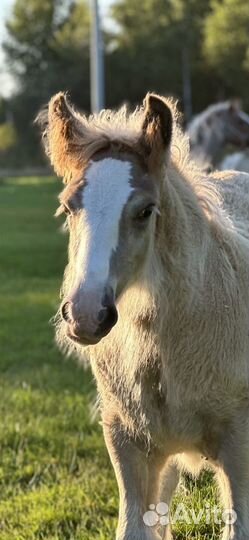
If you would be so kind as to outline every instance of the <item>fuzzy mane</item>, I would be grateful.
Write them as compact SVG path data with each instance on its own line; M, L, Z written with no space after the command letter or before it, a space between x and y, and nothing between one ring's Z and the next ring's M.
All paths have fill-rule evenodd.
M94 154L108 148L112 145L121 149L123 148L137 154L142 153L140 142L145 110L145 105L138 107L131 113L126 104L115 111L107 109L97 114L87 116L76 111L69 102L67 96L61 92L52 98L48 106L38 115L37 120L42 129L44 143L46 152L55 168L57 174L64 177L64 182L68 183L73 179L81 178L85 167ZM173 120L170 159L165 151L165 166L169 169L178 170L192 186L204 210L209 214L218 215L218 207L220 207L220 198L217 190L207 176L204 170L193 161L190 154L189 136L181 131L180 120L181 116L177 108L177 102L171 98L162 98L172 113ZM210 114L219 109L228 107L228 102L209 107L202 115Z
M93 155L113 144L117 147L123 147L139 154L142 150L139 146L144 118L145 106L138 107L131 113L125 104L115 111L106 109L97 114L87 116L75 110L64 93L60 92L52 98L48 106L41 111L36 119L42 131L42 138L46 152L59 176L63 176L65 183L70 182L72 178L72 169L80 172ZM174 120L178 119L179 115L177 111L176 103L170 99L163 99L172 113Z

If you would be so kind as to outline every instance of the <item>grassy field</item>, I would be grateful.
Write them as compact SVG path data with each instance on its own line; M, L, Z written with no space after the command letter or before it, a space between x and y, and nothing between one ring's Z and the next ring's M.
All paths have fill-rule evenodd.
M118 503L116 483L103 442L100 426L97 421L93 422L90 414L95 389L91 374L80 369L74 361L64 359L54 345L53 329L49 322L58 305L59 289L66 258L66 236L59 232L59 222L52 217L57 205L56 197L60 187L54 179L23 178L3 182L0 187L0 397L0 540L7 540L114 540ZM188 482L180 489L177 499L185 502L197 512L203 501L213 504L215 499L214 489L203 478L202 483ZM206 525L202 519L199 525L178 523L175 528L176 538L210 539L215 537L213 524Z

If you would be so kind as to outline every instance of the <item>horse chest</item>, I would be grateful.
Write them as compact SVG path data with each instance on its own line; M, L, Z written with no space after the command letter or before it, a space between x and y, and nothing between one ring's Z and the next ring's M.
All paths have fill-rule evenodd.
M100 361L95 362L94 370L101 397L104 403L112 403L112 406L122 418L124 423L133 431L146 437L152 438L162 431L162 427L165 422L165 397L162 390L160 369L156 362L149 366L136 366L135 362L129 362L121 357L115 364L106 360L111 357L107 355Z
M160 367L148 367L144 370L133 370L132 376L119 361L114 366L102 361L94 369L104 406L118 414L126 428L138 438L163 447L170 442L177 451L183 451L186 445L192 448L202 449L203 454L210 456L214 454L212 439L216 439L216 435L211 433L213 429L212 424L208 420L208 416L202 410L202 403L195 403L187 398L186 393L182 387L177 389L172 379L169 386L163 383ZM215 432L219 429L218 422L215 426ZM175 399L179 390L180 399ZM207 449L210 441L211 447Z
M220 396L224 402L232 398L229 391L227 397L222 390L219 377L215 376L213 370L207 370L205 361L200 368L197 361L193 363L193 355L186 355L187 346L183 348L185 352L184 360L177 350L173 356L171 346L171 357L165 354L162 360L159 349L153 344L150 348L150 356L141 346L139 350L133 346L132 351L123 342L121 347L117 341L105 340L101 346L96 349L92 363L100 394L105 407L110 408L121 417L123 422L130 431L158 444L163 444L170 439L174 440L179 447L187 438L190 445L201 446L205 438L212 439L211 435L207 435L207 414L214 418L214 411L221 407ZM177 340L178 347L182 346Z

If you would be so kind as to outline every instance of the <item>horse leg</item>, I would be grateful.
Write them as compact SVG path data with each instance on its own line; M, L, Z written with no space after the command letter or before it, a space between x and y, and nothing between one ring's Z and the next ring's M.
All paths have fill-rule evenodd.
M216 469L216 475L215 475L218 485L221 497L222 504L225 509L231 509L233 505L232 500L230 489L230 484L229 479L223 468L220 467ZM229 525L225 525L222 536L221 540L229 540L233 534L233 530L231 526Z
M143 519L145 514L148 510L147 505L148 496L149 466L149 459L145 452L141 451L134 443L125 432L119 420L104 413L103 416L103 429L106 444L113 467L116 475L119 491L120 504L119 509L119 518L116 536L116 540L159 540L159 536L156 531L152 523L148 525ZM157 484L155 470L151 478L153 477L153 486L151 494L155 495Z
M166 459L164 455L160 454L154 452L152 456L148 460L148 476L147 499L147 508L153 505L157 506L156 505L160 502L164 500L160 498L161 494L161 473L164 469Z
M217 471L217 477L225 510L232 511L236 513L234 518L235 522L226 524L223 532L222 540L249 540L249 427L248 420L241 418L231 431L226 439L218 457L218 461L219 467Z
M180 475L180 471L174 458L170 458L167 463L163 471L162 476L162 480L160 490L160 499L167 504L167 505L170 510L171 501L175 491L179 482ZM172 538L171 526L169 522L166 526L163 538L163 540L171 540Z

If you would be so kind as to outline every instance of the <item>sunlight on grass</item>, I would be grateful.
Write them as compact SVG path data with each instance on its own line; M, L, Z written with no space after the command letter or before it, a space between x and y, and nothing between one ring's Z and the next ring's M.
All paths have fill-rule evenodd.
M37 176L24 177L26 176L23 177L3 179L3 182L7 183L10 187L12 185L16 186L20 186L25 185L32 186L40 185L51 184L55 182L55 180L53 176L41 176L43 177Z

